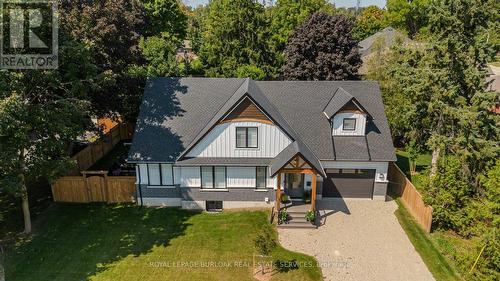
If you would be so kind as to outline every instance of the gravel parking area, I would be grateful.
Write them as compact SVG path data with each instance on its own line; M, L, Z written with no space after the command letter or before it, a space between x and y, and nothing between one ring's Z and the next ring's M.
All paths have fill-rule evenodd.
M304 253L314 256L321 265L325 280L435 280L427 268L409 240L394 214L397 204L393 201L386 202L366 200L339 200L321 201L320 208L324 224L317 229L279 229L279 241L287 249Z

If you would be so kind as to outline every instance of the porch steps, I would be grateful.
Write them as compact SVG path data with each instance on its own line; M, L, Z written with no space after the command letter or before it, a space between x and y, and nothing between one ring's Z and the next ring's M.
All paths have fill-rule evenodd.
M288 223L278 225L279 228L299 228L316 229L317 227L313 224L305 219L305 216L306 212L304 211L294 210L288 209L287 212L289 216L289 218Z

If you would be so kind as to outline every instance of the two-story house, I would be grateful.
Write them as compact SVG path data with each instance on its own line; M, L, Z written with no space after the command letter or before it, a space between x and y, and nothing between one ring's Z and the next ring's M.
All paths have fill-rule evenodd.
M304 192L310 192L313 201L334 198L360 198L384 200L386 196L388 164L396 159L378 83L371 81L254 81L250 79L228 78L150 78L147 82L128 162L136 164L137 184L137 199L139 204L152 205L178 206L188 209L223 209L247 207L270 207L283 192L293 198L301 198Z

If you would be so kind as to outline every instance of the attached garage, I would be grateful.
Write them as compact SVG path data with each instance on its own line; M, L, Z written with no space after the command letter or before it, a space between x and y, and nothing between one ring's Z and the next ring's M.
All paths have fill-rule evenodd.
M372 198L373 194L375 175L375 170L363 169L326 169L327 178L323 179L322 197L359 198Z

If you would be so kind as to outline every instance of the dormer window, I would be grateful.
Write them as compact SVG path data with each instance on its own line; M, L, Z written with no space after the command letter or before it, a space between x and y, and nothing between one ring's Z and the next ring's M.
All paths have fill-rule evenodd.
M258 148L258 128L256 127L237 127L236 130L236 147L239 148Z
M355 131L356 129L356 118L344 118L343 121L343 130L346 131Z

